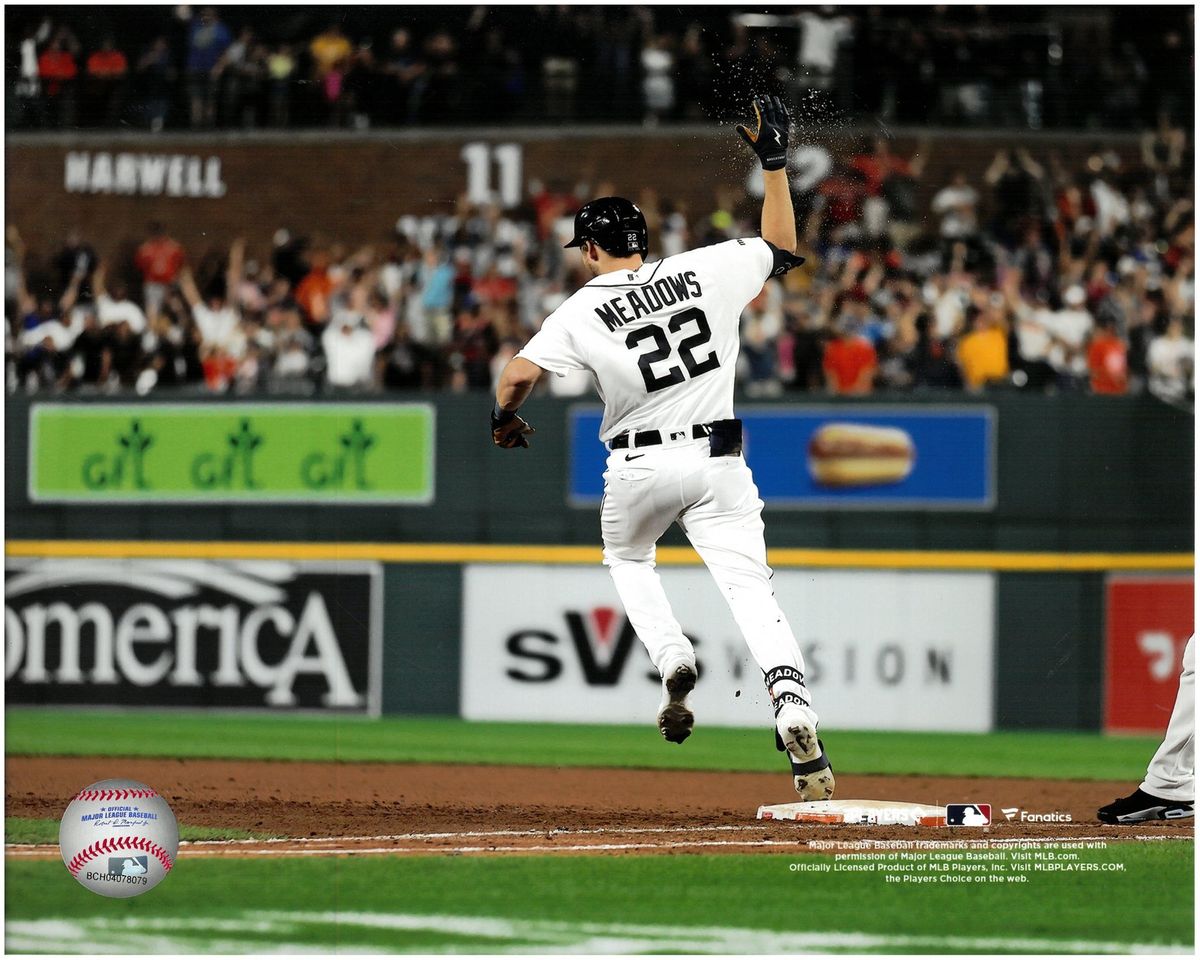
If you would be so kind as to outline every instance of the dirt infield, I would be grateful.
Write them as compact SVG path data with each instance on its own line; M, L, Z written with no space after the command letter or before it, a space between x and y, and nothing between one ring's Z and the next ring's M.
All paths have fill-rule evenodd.
M187 855L295 855L355 853L604 853L808 851L810 841L979 838L982 831L886 826L815 826L755 821L758 805L795 801L786 774L769 774L497 766L135 759L10 757L6 759L6 817L58 818L76 791L97 779L128 778L148 783L168 798L180 822L190 825L243 830L262 836L291 838L292 842L196 843L185 848ZM940 804L957 802L990 803L998 822L981 834L993 840L1097 838L1191 838L1193 821L1128 828L1100 825L1094 818L1095 807L1130 790L1129 783L844 775L838 778L838 798L877 799ZM1017 807L1033 813L1070 813L1071 823L1004 822L1001 807Z

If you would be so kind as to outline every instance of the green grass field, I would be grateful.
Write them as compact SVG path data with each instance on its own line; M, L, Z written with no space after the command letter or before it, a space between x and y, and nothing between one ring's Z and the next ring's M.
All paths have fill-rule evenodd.
M795 867L835 862L807 851L793 855L414 857L275 857L260 859L183 858L163 885L133 900L105 900L77 885L58 862L6 860L6 949L10 952L238 953L252 952L949 953L1122 953L1137 950L1190 953L1193 940L1193 845L1187 842L1121 843L1075 852L1080 862L1104 869L1022 873L1010 864L980 882L888 882L883 872L815 872ZM7 754L160 756L408 762L460 762L464 740L476 755L497 763L779 771L762 731L701 729L683 751L665 750L651 728L466 723L455 719L286 717L263 714L137 713L14 709L6 713ZM1152 739L1052 733L968 735L832 732L825 736L845 772L1137 780L1156 744ZM52 842L58 830L54 821L5 821L8 842ZM185 836L197 840L213 834L184 825Z
M1124 864L1123 873L1061 874L963 887L939 883L918 887L888 884L877 874L793 873L792 864L818 862L813 856L562 857L296 859L232 861L184 861L163 885L134 900L106 901L75 884L58 863L9 863L6 874L6 946L9 951L168 953L339 950L345 952L672 952L757 953L836 952L1124 952L1153 945L1183 952L1192 939L1190 844L1143 845L1091 852L1090 861ZM1126 883L1138 889L1137 910L1116 910Z
M359 717L293 716L252 713L136 712L11 709L6 712L6 753L28 755L85 755L451 763L461 763L464 743L470 743L472 755L489 763L508 764L779 772L780 763L763 729L699 728L683 749L666 749L652 726L599 726L469 722L455 718L391 717L374 720ZM1004 776L1061 779L1140 779L1158 741L1147 737L1104 737L1094 734L1061 732L964 734L821 731L840 772L864 774L909 774L927 776Z

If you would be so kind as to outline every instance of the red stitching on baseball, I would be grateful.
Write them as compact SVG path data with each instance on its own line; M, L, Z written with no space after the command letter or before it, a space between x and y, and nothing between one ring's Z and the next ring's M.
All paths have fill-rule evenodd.
M165 849L159 845L145 838L135 837L123 837L121 838L108 838L94 843L77 853L68 864L68 868L72 875L77 877L78 873L88 861L100 854L112 853L122 849L134 849L147 852L156 858L167 873L172 869L173 863Z
M79 792L74 799L85 801L103 801L133 799L150 799L159 796L153 789L145 788L137 789L99 790L84 790Z

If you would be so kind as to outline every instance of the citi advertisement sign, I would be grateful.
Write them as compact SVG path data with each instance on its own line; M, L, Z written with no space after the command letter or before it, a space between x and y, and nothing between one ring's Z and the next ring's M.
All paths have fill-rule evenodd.
M807 681L824 724L845 729L986 731L992 727L994 575L987 573L936 573L780 570L775 572L773 586L805 657ZM603 568L479 566L465 568L460 712L468 719L619 723L651 723L658 704L660 681ZM771 709L761 676L719 592L704 568L670 568L659 571L684 631L696 647L700 680L692 699L699 724L752 727L770 725ZM536 582L539 588L515 606L507 601L515 582Z
M5 670L7 702L11 704L88 704L336 709L372 713L379 712L381 571L377 564L310 564L264 561L8 559L5 565Z
M34 502L93 503L346 503L388 505L423 505L433 501L435 484L435 410L430 404L318 404L226 403L180 404L39 403L30 408L28 495Z

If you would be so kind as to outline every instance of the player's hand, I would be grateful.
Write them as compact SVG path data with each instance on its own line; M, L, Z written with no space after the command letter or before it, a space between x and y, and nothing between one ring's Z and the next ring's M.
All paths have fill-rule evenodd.
M491 414L492 441L496 446L506 449L518 447L529 448L529 443L527 437L536 431L526 421L514 412L503 411L498 415L494 409Z
M740 124L735 129L757 154L763 169L769 171L783 169L787 164L788 134L791 117L789 110L779 97L760 96L751 101L756 115L756 125L753 131Z

